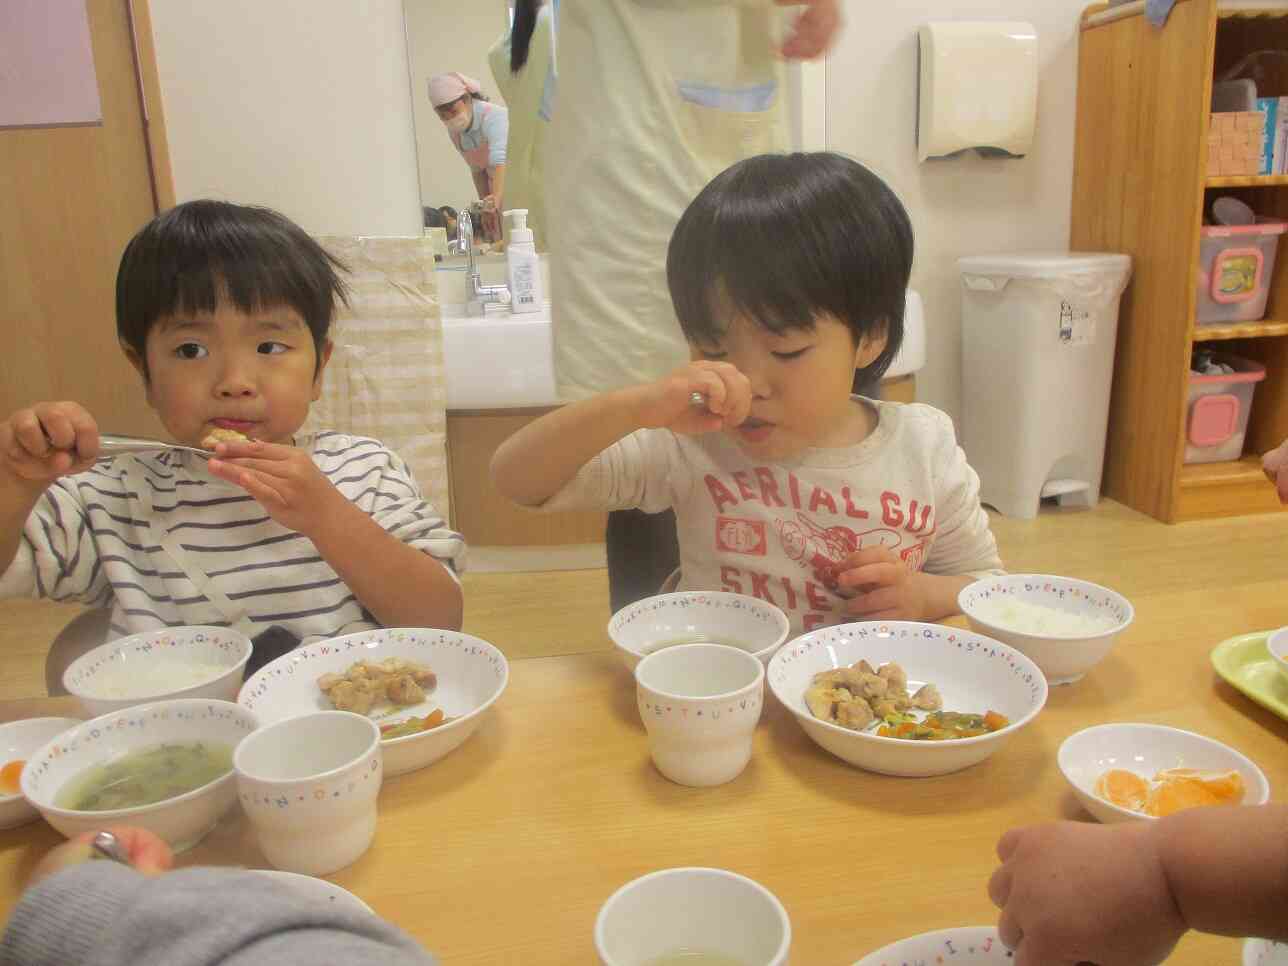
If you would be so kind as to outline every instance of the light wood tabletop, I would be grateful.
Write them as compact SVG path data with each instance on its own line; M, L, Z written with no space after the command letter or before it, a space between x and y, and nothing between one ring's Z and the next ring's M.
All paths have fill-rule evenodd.
M784 902L793 923L792 962L812 966L847 965L888 942L924 931L996 921L985 890L997 837L1009 826L1062 818L1084 819L1055 763L1062 739L1086 725L1109 721L1153 721L1194 730L1231 744L1260 764L1276 790L1288 784L1288 724L1216 679L1207 659L1223 621L1199 614L1238 604L1196 600L1189 614L1136 623L1108 659L1077 685L1053 688L1045 711L989 760L957 774L931 779L892 779L854 769L813 745L787 711L769 699L748 770L727 786L696 790L671 784L653 769L635 703L633 680L613 653L515 660L508 690L474 738L429 769L388 780L381 792L379 826L373 848L354 865L330 877L422 941L448 964L567 964L596 962L591 932L599 906L622 883L652 870L689 864L731 869L763 883ZM0 833L0 902L10 908L31 865L60 839L44 822ZM266 867L238 810L180 863ZM1169 962L1207 966L1240 962L1238 941L1190 934ZM65 697L0 703L0 720L68 712L75 706ZM1276 596L1288 600L1288 580Z

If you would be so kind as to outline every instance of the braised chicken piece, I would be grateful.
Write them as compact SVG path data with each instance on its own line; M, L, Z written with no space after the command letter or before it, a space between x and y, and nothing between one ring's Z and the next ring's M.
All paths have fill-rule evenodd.
M396 657L390 657L378 663L359 661L350 666L344 674L328 673L320 676L317 683L336 709L366 714L374 708L387 703L397 706L419 705L436 685L436 674L426 666Z
M218 442L245 442L250 439L246 435L235 430L215 427L201 440L201 447L208 450L213 450Z
M914 707L914 698L907 693L907 675L896 663L889 663L876 670L864 659L851 666L836 668L816 674L805 696L806 703L814 717L855 730L864 730L875 721L893 715L904 714ZM917 697L922 703L916 706L929 711L941 707L938 692L933 686L928 685L918 690Z

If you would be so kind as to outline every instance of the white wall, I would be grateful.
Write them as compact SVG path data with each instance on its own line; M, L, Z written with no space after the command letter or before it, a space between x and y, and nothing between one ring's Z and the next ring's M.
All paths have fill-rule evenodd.
M928 328L928 364L919 375L919 398L959 415L961 411L959 278L954 261L962 255L1017 250L1068 250L1076 89L1077 23L1086 0L954 0L904 0L880 5L864 0L846 0L848 24L827 62L827 130L829 147L858 157L888 180L908 207L916 230L917 251L912 284L924 297ZM1033 23L1039 35L1040 71L1037 134L1033 151L1023 160L987 160L971 155L955 160L918 164L915 143L917 99L917 28L927 20L1016 19Z
M428 78L440 72L457 71L478 80L490 101L503 104L488 64L487 53L508 25L508 9L505 0L472 0L467 4L452 4L439 0L407 0L407 31L411 39L412 96L421 193L424 204L437 207L447 204L458 209L477 198L477 192L466 166L428 100Z
M193 3L182 0L164 0L151 5L158 65L177 199L211 197L275 207L313 233L400 235L420 233L421 223L401 0L227 0Z
M862 158L887 178L908 205L917 231L918 252L912 284L925 296L929 329L928 366L920 375L921 398L960 414L960 300L955 259L964 254L1019 249L1067 249L1072 172L1077 22L1085 0L969 0L902 0L897 5L845 0L848 23L827 63L827 146ZM421 222L402 0L220 0L219 4L166 0L152 4L158 59L176 188L181 200L208 195L275 206L314 233L415 234ZM1023 160L985 160L975 157L918 165L915 150L917 27L931 19L1018 19L1031 21L1039 32L1041 64L1038 134L1033 152ZM469 0L498 19L504 16L498 0ZM445 0L417 0L445 13L454 6ZM454 38L449 15L442 37Z

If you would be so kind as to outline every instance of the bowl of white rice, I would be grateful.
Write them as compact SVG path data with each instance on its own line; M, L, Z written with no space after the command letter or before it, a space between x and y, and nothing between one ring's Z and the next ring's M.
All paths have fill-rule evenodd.
M235 702L242 680L244 669L254 647L249 637L227 628L215 626L187 626L169 628L116 639L83 654L69 665L63 676L64 687L78 699L85 712L92 717L141 704L175 698L210 698Z
M1073 578L1036 574L1016 574L984 578L964 588L957 599L973 630L1006 643L1032 659L1044 673L1050 685L1067 684L1079 680L1108 654L1122 632L1134 621L1134 610L1127 598L1103 586Z

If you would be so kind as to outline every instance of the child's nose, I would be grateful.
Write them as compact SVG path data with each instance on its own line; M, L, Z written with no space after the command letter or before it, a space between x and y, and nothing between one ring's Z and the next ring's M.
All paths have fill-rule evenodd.
M229 398L249 396L255 395L255 386L247 367L231 364L224 367L215 388L216 394L223 398Z

